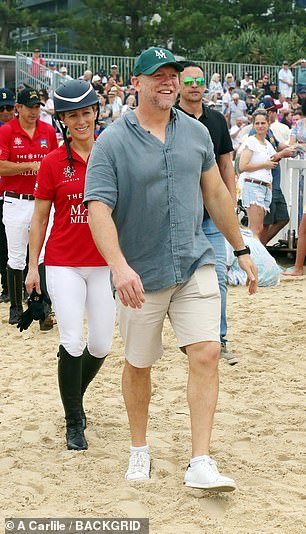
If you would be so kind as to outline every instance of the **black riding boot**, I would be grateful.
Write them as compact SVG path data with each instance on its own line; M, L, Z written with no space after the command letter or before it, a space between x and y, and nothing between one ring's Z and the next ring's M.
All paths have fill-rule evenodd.
M71 356L61 344L59 347L58 376L59 387L62 401L64 407L66 422L66 437L68 450L83 450L89 448L84 435L84 431L82 423L81 411L82 403L81 391L82 371L82 357L77 357Z
M7 276L9 293L10 301L10 305L9 324L17 324L19 319L23 312L22 301L23 275L22 270L13 269L7 266Z
M105 360L106 356L102 358L96 358L90 354L87 347L84 348L82 359L82 382L81 386L82 406L82 420L83 428L86 429L86 415L83 406L83 397L86 390L89 384L94 378L103 364Z

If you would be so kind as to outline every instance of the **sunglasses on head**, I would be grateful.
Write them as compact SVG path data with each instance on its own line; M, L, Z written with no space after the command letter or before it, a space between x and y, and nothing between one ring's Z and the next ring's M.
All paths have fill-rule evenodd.
M185 77L183 80L184 85L191 86L194 82L199 86L204 86L205 81L204 77Z
M14 106L10 105L3 105L5 106L0 106L0 112L2 112L6 110L8 111L12 111L14 108Z

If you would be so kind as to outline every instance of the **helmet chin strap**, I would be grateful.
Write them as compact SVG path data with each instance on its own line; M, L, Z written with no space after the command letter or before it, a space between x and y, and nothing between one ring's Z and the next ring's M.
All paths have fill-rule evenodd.
M69 161L70 168L70 172L73 173L73 160L72 156L69 142L67 136L68 127L63 127L62 132L63 130L63 135L64 141L66 148Z
M65 145L69 161L70 171L72 173L74 169L73 168L73 160L72 156L69 142L67 137L67 133L68 129L61 120L59 116L57 114L55 120L55 121L57 125L61 131L63 135L63 138Z

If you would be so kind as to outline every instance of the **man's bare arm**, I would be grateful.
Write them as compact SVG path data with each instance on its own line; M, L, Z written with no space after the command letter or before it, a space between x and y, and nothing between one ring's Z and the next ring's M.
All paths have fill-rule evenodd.
M40 162L34 161L29 162L31 161L17 163L15 162L11 162L7 160L2 160L4 161L0 161L0 175L5 176L13 176L27 171L38 172L38 171L40 167Z
M202 173L201 182L202 191L204 203L212 219L218 228L229 242L233 246L234 250L241 250L245 248L230 194L228 190L223 182L219 172L218 166L216 164L208 170ZM257 288L257 268L253 263L249 255L243 255L238 258L240 267L246 272L248 278L247 283L250 294L255 293Z

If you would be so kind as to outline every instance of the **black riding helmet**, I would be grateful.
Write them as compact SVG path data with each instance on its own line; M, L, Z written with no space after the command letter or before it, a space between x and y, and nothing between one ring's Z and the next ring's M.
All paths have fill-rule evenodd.
M84 80L70 80L60 85L55 91L53 96L55 112L58 114L67 111L71 111L93 105L98 104L98 96L90 83Z
M68 139L67 138L67 129L60 119L59 114L69 111L76 110L95 105L97 106L97 119L98 113L98 104L99 102L97 94L90 83L84 80L69 80L58 87L54 92L53 96L56 122L62 133L70 164L70 171L73 172L73 160Z

